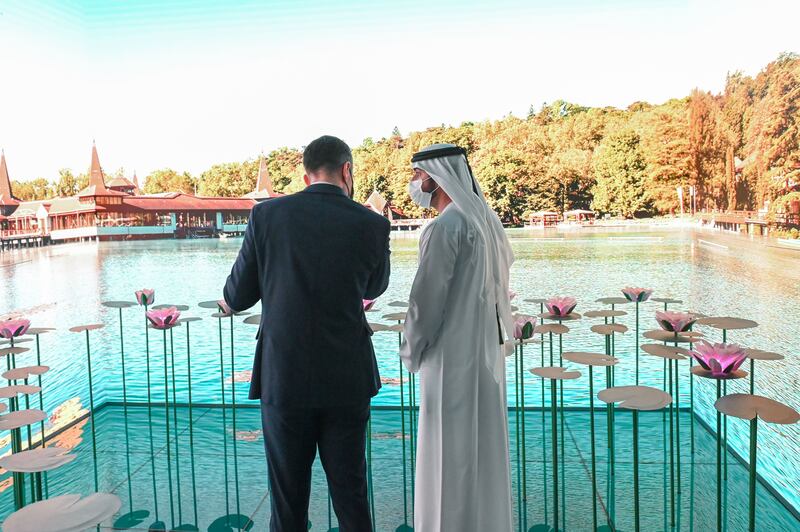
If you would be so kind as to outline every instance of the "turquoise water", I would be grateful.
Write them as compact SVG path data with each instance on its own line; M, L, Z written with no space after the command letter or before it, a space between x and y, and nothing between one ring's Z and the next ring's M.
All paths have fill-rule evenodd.
M599 297L619 294L619 289L628 285L655 288L655 296L674 296L686 302L676 308L755 319L761 325L756 329L730 332L728 340L788 355L784 361L757 363L756 392L800 408L796 359L800 293L798 252L780 250L740 237L690 230L653 231L596 229L560 233L523 230L509 231L517 259L511 274L521 311L536 313L539 307L522 302L524 298L571 294L578 299L578 313L601 306L592 302ZM217 299L241 241L200 240L78 244L17 251L0 255L0 313L21 312L37 326L54 326L59 330L41 337L42 362L54 368L43 377L45 408L49 411L75 396L88 406L85 336L66 332L69 326L101 322L107 327L91 333L95 405L123 399L117 311L100 306L103 300L132 299L134 289L156 288L156 302L193 305L185 314L206 318L191 325L193 400L200 403L220 403L222 374L227 382L231 377L230 320L222 320L224 369L220 369L218 321L208 317L210 311L196 307L198 301ZM759 425L759 471L781 496L800 508L800 427ZM128 401L141 402L148 400L142 309L123 310ZM404 237L393 241L393 278L388 292L379 300L379 311L369 315L370 321L380 321L382 313L400 310L386 305L390 300L406 299L416 266L416 239ZM379 332L374 338L382 375L389 380L375 400L376 405L399 405L397 335ZM246 403L246 374L251 366L255 329L238 318L233 321L236 402ZM633 382L634 335L633 306L626 307L632 313L618 320L632 329L616 341L616 350L623 361L617 370L617 385ZM588 330L597 319L570 323L571 332L564 337L564 350L603 350L603 339ZM161 333L150 331L151 401L163 401L163 347ZM186 328L174 330L177 388L176 400L187 402ZM710 423L713 419L713 385L696 380L695 413ZM661 386L663 376L662 360L641 354L641 383ZM746 457L749 434L745 423L729 422L729 445ZM566 404L585 407L587 400L586 376L565 385ZM538 378L526 375L526 404L535 404L540 392ZM641 305L642 330L654 327L655 302ZM541 365L539 346L526 347L526 367ZM687 366L683 364L681 405L689 405ZM17 365L33 363L35 350L18 357ZM727 392L746 391L746 381L731 383ZM700 328L712 339L720 339L720 331ZM509 401L514 403L514 385L509 384Z

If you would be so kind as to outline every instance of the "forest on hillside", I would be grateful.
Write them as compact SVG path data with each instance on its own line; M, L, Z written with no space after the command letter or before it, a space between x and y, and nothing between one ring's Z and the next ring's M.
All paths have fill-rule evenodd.
M353 149L357 199L363 201L376 189L393 205L410 216L423 215L406 194L412 153L431 143L450 142L467 148L472 167L491 204L506 223L521 223L533 211L587 208L616 216L635 217L674 213L680 210L676 187L684 186L684 202L688 209L688 186L694 186L698 210L757 210L789 193L800 180L800 55L785 52L752 78L737 71L728 75L723 93L713 94L696 89L691 94L656 105L637 101L626 109L586 107L562 100L531 108L527 117L506 116L500 120L434 127L404 135L396 129L380 140L369 138ZM144 192L181 191L212 196L240 196L254 189L259 162L257 157L240 162L217 164L197 176L168 169L157 170L145 178ZM303 188L302 149L283 147L265 155L276 191L293 192ZM77 193L87 181L87 176L64 169L53 183L43 178L14 184L15 195L25 200Z

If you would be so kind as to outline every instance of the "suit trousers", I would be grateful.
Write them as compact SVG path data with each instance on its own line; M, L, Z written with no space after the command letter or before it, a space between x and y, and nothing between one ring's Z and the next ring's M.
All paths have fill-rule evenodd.
M367 425L370 415L370 401L368 399L353 405L321 408L285 407L262 404L262 423L266 450L271 498L270 532L305 532L307 528L312 466L318 449L327 480L334 509L342 532L368 532L372 531L367 492L367 467L365 455Z

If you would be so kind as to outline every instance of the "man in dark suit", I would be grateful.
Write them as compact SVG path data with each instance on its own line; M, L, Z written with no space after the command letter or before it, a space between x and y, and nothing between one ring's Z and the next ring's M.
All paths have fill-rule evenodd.
M249 398L260 398L272 502L271 531L306 531L312 465L318 448L334 507L342 532L371 531L367 494L365 450L370 398L378 393L380 381L369 328L364 312L363 299L375 299L386 290L390 274L388 220L353 201L352 153L347 145L336 137L321 136L306 147L303 156L307 188L299 193L262 202L252 209L243 244L224 288L224 299L233 311L243 311L261 300L262 311Z

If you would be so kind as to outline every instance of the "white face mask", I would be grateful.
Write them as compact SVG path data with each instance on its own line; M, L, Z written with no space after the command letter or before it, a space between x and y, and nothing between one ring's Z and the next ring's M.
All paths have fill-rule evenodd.
M431 179L430 177L422 180L413 180L409 182L408 191L413 202L423 208L430 208L433 194L439 187L430 192L426 192L422 190L422 186L423 182Z

